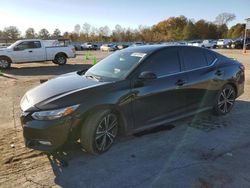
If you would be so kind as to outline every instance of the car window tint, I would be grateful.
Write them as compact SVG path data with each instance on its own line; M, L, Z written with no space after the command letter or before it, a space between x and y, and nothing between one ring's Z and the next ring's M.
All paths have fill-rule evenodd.
M208 52L206 53L205 54L207 60L207 64L210 65L213 63L216 58L215 56Z
M20 51L21 50L29 49L29 43L27 42L23 42L19 44L18 43L17 47Z
M41 43L38 41L34 41L33 44L33 48L41 48Z
M151 71L155 73L158 77L174 73L180 72L180 65L179 60L178 53L176 49L167 49L159 52L158 52L151 57L142 68L141 72L146 71Z
M183 48L182 53L183 57L182 57L185 64L187 70L190 70L207 66L207 61L204 54L202 50L198 48L197 49L193 48Z

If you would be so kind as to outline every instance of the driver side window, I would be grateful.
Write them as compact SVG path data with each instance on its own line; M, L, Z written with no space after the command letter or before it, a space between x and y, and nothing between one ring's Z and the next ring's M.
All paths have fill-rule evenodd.
M143 67L142 66L141 72L148 71L155 73L158 76L156 77L166 76L170 74L177 73L181 71L180 63L177 49L171 48L169 49L165 49L158 52L157 52L151 56Z
M21 51L22 50L29 49L29 43L27 42L23 42L19 44L15 47L16 52L17 51Z

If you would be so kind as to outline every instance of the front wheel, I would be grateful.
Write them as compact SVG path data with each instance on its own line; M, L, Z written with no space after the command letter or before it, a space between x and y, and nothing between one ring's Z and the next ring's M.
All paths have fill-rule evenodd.
M53 63L60 65L65 65L67 62L67 57L63 54L57 54L54 60L53 59Z
M230 112L235 102L236 96L236 92L234 88L230 85L225 85L220 91L217 96L216 98L216 102L214 107L214 111L216 115L224 115Z
M92 154L100 154L106 152L112 145L118 133L119 121L118 117L115 113L110 110L101 110L88 117L87 119L82 127L81 133L81 137L80 139L82 147L88 152Z

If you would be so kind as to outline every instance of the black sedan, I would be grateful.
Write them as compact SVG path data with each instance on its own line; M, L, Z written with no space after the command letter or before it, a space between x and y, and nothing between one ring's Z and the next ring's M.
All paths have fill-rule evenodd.
M52 151L57 149L70 139L76 140L80 139L82 147L87 151L94 154L99 154L109 150L118 134L131 134L160 125L207 110L213 110L216 115L225 115L232 109L236 98L244 92L244 67L241 63L210 50L197 47L183 46L176 46L152 45L127 48L116 52L104 59L88 70L75 72L63 75L42 84L28 91L21 101L23 133L27 147L44 151Z

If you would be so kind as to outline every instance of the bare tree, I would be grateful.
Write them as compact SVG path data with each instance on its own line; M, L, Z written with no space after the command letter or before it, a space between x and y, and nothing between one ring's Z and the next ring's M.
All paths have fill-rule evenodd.
M74 32L78 34L78 37L80 35L80 31L81 27L78 23L76 26L75 24L74 31Z
M87 36L89 36L91 29L91 25L87 23L84 23L82 27L83 33Z
M226 12L219 14L215 19L215 23L219 25L225 25L223 24L227 25L228 23L229 22L235 19L236 18L235 14L231 13L227 13Z

